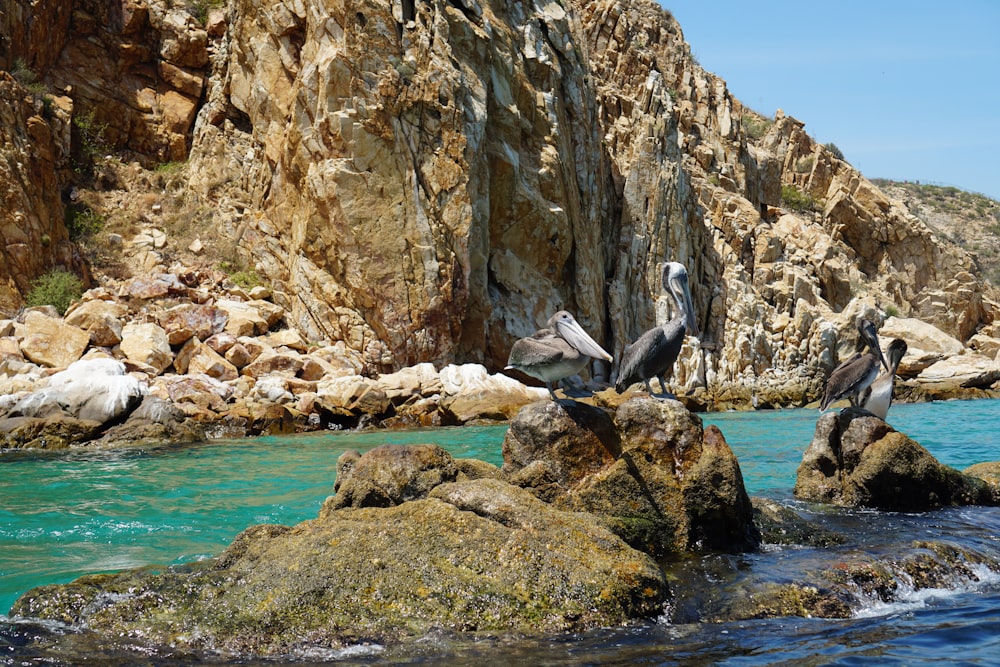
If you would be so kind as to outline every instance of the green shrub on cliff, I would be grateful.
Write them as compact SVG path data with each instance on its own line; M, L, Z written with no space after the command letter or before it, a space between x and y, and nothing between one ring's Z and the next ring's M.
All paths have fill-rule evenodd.
M51 305L57 309L60 314L64 314L71 302L82 295L84 286L79 277L72 273L61 269L55 269L33 280L31 289L26 298L26 305L30 307L45 305Z
M796 211L817 211L817 204L813 198L808 194L803 192L793 185L789 184L782 186L782 191L781 195L782 203L789 208Z

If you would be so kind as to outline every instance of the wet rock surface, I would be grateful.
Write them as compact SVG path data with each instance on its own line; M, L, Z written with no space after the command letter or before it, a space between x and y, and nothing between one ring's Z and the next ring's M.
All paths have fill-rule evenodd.
M838 413L829 412L819 418L813 440L804 454L798 470L794 492L797 498L816 502L899 511L923 511L950 505L995 504L996 500L989 484L983 480L941 464L919 444L864 410L849 408Z
M657 614L667 594L666 581L651 557L632 549L588 515L558 510L520 489L493 479L438 485L429 497L388 508L341 508L294 527L260 526L246 530L212 565L193 571L154 575L141 571L85 577L69 585L36 589L20 599L11 614L85 624L93 631L112 636L122 633L154 643L240 654L282 655L301 645L338 646L363 640L391 642L422 636L434 628L471 631L557 632L624 622Z
M143 570L85 577L65 586L49 586L30 591L17 602L11 614L86 625L91 631L195 650L208 649L236 654L280 655L302 645L336 647L366 639L393 642L422 635L436 627L465 632L562 632L616 624L659 615L671 592L654 556L677 555L701 549L743 550L754 547L755 533L738 466L721 436L676 402L634 399L612 413L587 405L541 401L524 408L512 425L503 470L477 461L457 460L437 445L387 446L341 455L335 489L316 519L292 527L265 525L247 529L214 561L158 574ZM531 468L547 465L550 492L542 492ZM163 411L163 404L151 403L136 411L149 422Z

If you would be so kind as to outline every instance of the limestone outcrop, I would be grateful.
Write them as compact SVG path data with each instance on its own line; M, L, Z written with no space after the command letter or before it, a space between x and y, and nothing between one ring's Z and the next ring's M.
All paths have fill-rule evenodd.
M818 420L813 440L804 454L798 470L794 493L798 498L810 501L894 511L922 511L953 505L996 505L996 499L989 483L979 477L964 473L940 463L918 443L898 432L882 420L861 409L849 408L838 413L829 411Z

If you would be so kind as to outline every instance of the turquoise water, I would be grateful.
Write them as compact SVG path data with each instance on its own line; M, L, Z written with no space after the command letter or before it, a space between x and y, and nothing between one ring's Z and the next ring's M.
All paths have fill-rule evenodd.
M292 524L315 517L323 500L332 492L337 457L348 449L366 450L382 444L438 443L456 455L501 464L500 448L507 426L412 431L317 434L210 443L191 446L66 453L12 452L0 453L0 611L6 610L21 593L36 585L67 582L83 574L192 561L218 554L243 528L260 523ZM861 664L875 656L881 664L954 663L953 646L962 646L964 664L1000 664L1000 587L988 582L986 586L942 592L939 597L845 621L788 618L736 624L660 623L515 645L425 646L419 656L387 653L353 657L349 664L506 664L518 660L539 664L730 664ZM811 439L818 414L814 409L701 415L706 423L718 424L737 455L749 492L795 504L790 494L801 455ZM893 405L889 422L921 443L944 463L961 469L976 462L1000 460L1000 400ZM893 515L822 515L870 549L891 551L894 544L922 537L1000 546L1000 509L964 508L908 517ZM793 551L742 556L734 567L754 569L755 576L770 577L816 562L817 553ZM18 642L0 635L0 665L5 644Z

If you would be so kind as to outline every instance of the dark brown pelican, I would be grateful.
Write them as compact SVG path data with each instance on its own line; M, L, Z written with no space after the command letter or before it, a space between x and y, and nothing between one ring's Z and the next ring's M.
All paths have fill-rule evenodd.
M616 387L617 393L622 393L631 385L642 380L651 396L655 396L650 385L650 378L655 377L659 379L662 392L667 396L672 396L668 393L665 378L668 373L672 373L673 366L679 354L687 331L696 336L699 334L688 285L688 275L684 266L676 262L664 263L662 271L662 286L673 296L676 306L674 317L664 325L655 327L647 331L623 351Z
M833 403L845 397L849 398L852 405L858 406L860 397L876 378L880 364L889 369L878 343L875 326L867 318L858 318L856 325L859 333L858 350L853 357L841 363L832 373L825 384L823 398L820 405L820 411L824 411ZM861 351L866 345L871 351L863 355Z
M895 377L901 360L907 350L907 344L901 339L892 339L887 350L889 368L887 372L879 376L868 388L862 401L864 409L885 420L892 401Z
M548 320L547 327L536 332L532 336L519 339L512 347L506 369L517 369L544 382L552 398L556 400L552 383L580 372L592 358L601 359L610 362L613 358L589 336L570 313L566 311L559 311Z

